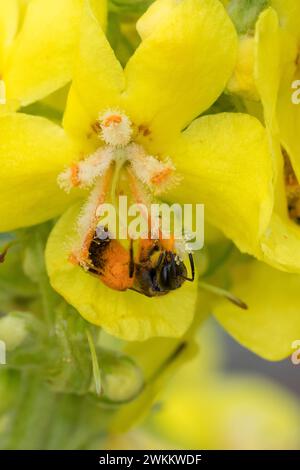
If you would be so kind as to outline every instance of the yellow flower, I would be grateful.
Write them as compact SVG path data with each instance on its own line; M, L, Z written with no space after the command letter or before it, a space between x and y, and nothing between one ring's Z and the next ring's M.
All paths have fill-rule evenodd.
M300 77L299 59L300 41L300 3L293 0L271 0L271 6L262 12L256 22L254 36L251 32L240 38L239 57L234 74L229 83L229 90L242 96L250 113L262 117L268 130L271 150L273 155L275 187L275 202L273 214L268 227L262 237L258 248L257 257L280 269L291 272L300 272L300 230L298 225L300 213L300 179L300 150L298 137L300 125L300 105L293 104L292 96L295 91L294 84ZM258 102L251 102L255 98Z
M75 247L82 244L82 236L89 231L99 201L108 171L118 167L120 153L123 166L132 168L135 183L137 179L154 192L169 189L165 197L168 201L205 203L207 219L232 238L241 249L251 252L268 224L272 208L272 170L265 131L256 118L239 114L223 114L196 118L208 108L222 92L232 72L236 54L236 35L232 24L219 0L187 0L176 4L158 26L148 33L123 70L117 61L87 0L85 3L81 23L80 41L75 70L64 119L65 132L45 119L23 115L10 115L0 120L0 130L5 137L0 149L1 165L1 230L8 230L37 223L60 214L73 198L79 196L80 189L71 187L94 187L88 205L77 204L61 217L50 236L46 254L48 272L53 287L89 321L103 327L110 333L128 340L143 340L152 336L181 336L194 318L197 284L187 283L165 296L148 298L129 290L121 292L109 288L76 264L69 261ZM174 189L172 176L175 166L183 181ZM59 184L71 192L71 196L64 194L55 181L59 173ZM78 232L78 217L83 210L88 219L80 218L82 233ZM22 197L15 193L22 187Z
M203 270L200 280L211 285L216 285L224 289L237 299L243 299L248 308L244 310L237 310L235 305L228 301L226 297L218 297L206 294L206 305L201 304L201 311L211 313L225 330L229 334L238 342L251 351L269 361L280 361L292 355L295 351L295 343L300 337L299 298L300 278L299 274L285 272L274 268L267 264L246 255L241 255L222 234L206 232L206 245L201 258ZM203 300L203 292L198 296ZM201 281L198 286L201 288Z
M293 396L283 389L264 379L248 375L225 377L221 375L214 378L203 376L203 383L197 387L180 387L180 382L175 382L173 390L169 392L162 404L161 408L153 419L156 431L169 446L188 449L225 449L229 450L262 449L297 449L298 445L300 409L297 402Z
M205 327L200 335L201 347L201 353L176 374L160 398L161 406L156 413L154 411L150 422L159 435L168 442L181 448L203 449L256 449L297 448L299 441L299 425L300 409L296 399L287 391L274 383L257 375L245 374L236 374L225 375L223 370L224 356L226 362L226 349L224 355L224 346L215 331Z
M0 21L0 113L8 110L29 104L40 99L62 87L71 80L75 48L78 40L78 31L79 21L82 5L82 0L0 0L0 7L1 14ZM105 5L105 0L100 0L98 9L99 17L104 25Z
M293 353L293 343L300 338L299 298L300 278L299 274L286 273L273 268L263 263L253 260L238 262L230 268L231 288L234 295L241 296L248 306L247 314L242 311L238 312L221 299L212 309L214 315L226 330L241 344L267 360L276 361L284 359Z

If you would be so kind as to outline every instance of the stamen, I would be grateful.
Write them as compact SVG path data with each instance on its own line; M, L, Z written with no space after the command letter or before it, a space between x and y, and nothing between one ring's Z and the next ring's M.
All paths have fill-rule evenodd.
M180 180L179 176L175 174L175 167L170 158L161 161L150 155L146 155L144 149L140 146L136 144L131 144L128 148L128 158L131 163L133 170L138 178L151 189L152 192L156 194L160 194L166 191L178 183Z
M103 178L100 177L99 180L90 194L86 203L83 207L77 221L77 226L79 237L79 246L74 249L73 253L81 264L88 258L88 248L95 232L98 222L97 208L104 203L110 182L111 178L111 171L108 170Z
M114 158L114 151L109 147L105 147L103 148L99 148L96 152L85 159L73 165L62 172L58 177L58 185L68 193L74 187L87 188L93 185L97 177L102 176L106 171Z
M124 147L130 143L133 131L132 124L129 118L122 112L114 110L109 110L99 117L101 132L101 136L105 143L114 147Z
M116 124L120 124L122 121L122 119L120 115L109 115L103 122L103 126L108 127L112 124L114 123Z
M79 166L77 164L73 164L71 167L71 182L74 187L79 186L80 182L79 175Z

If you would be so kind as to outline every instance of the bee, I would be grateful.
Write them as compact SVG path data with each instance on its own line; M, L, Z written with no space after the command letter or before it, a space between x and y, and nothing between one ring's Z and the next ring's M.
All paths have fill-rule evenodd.
M193 257L189 254L191 270L191 278L187 274L187 269L184 263L168 246L166 247L163 240L141 240L138 262L134 262L132 242L130 252L131 265L130 276L134 278L134 283L132 289L149 297L159 296L164 295L171 291L179 288L186 281L194 282L195 273Z
M189 254L189 258L191 270L191 277L188 277L187 269L184 263L176 254L172 249L172 242L165 240L140 239L137 259L135 259L133 247L133 240L130 240L130 247L129 251L118 241L107 236L105 239L100 239L95 232L88 249L88 260L82 264L88 272L98 277L104 284L113 289L121 291L129 289L133 290L149 297L154 297L164 295L173 290L179 289L185 281L194 281L195 275L194 263L192 254Z

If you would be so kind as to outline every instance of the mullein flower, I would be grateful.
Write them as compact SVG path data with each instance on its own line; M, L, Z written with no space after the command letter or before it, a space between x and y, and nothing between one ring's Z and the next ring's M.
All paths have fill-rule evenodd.
M243 98L249 112L261 117L264 121L269 134L271 150L274 162L275 200L274 210L268 227L261 239L257 254L259 258L280 269L292 272L300 272L299 246L300 241L299 220L300 213L299 156L299 145L298 132L300 124L299 117L299 106L293 103L292 98L295 88L296 80L300 77L298 60L300 43L300 6L298 1L272 0L269 8L262 11L257 20L253 29L240 36L240 42L238 58L235 70L228 86L230 92L239 94ZM272 54L268 53L272 48Z
M222 92L232 72L236 54L236 36L233 26L218 0L187 0L174 5L168 16L154 29L144 36L142 42L123 70L116 59L88 2L85 2L81 22L80 42L73 81L64 118L65 131L43 118L21 115L10 115L0 120L0 128L5 138L1 143L1 230L8 230L37 223L59 214L87 189L90 194L86 203L79 203L68 210L57 223L49 238L46 254L48 272L53 287L89 321L103 327L110 333L128 340L142 340L152 336L180 336L189 326L194 315L197 293L196 283L186 283L167 295L151 299L129 290L120 293L113 284L123 268L128 271L128 253L121 247L109 261L113 275L106 284L90 274L86 258L91 237L97 226L98 206L109 196L113 202L123 182L126 188L140 188L132 197L144 201L145 194L154 195L162 194L167 201L205 203L207 218L236 242L241 249L252 252L258 238L268 225L272 207L272 170L265 131L256 118L239 114L223 114L195 119L208 108ZM22 200L15 193L15 189L22 187ZM120 259L125 261L122 269Z
M269 225L259 242L256 256L273 267L268 266L253 260L246 263L241 263L232 268L230 287L234 295L246 295L242 298L247 304L252 315L234 316L234 312L222 301L212 308L215 316L227 331L239 342L257 354L269 360L280 360L290 355L293 351L293 342L298 338L300 331L298 310L299 270L300 266L299 249L299 228L297 224L297 214L299 187L297 175L298 154L296 151L299 107L292 103L292 84L297 74L297 52L299 45L298 33L299 15L299 2L278 0L269 2L271 6L262 11L252 29L241 36L237 64L228 86L230 92L239 94L250 113L258 116L264 122L268 132L271 152L273 156L275 191L275 205Z
M1 14L0 23L0 114L27 105L43 98L66 84L71 80L75 47L78 40L78 27L82 4L82 0L31 0L27 1L17 0L1 0L0 5ZM100 0L97 9L97 15L104 26L105 20L105 10L106 4L105 0Z

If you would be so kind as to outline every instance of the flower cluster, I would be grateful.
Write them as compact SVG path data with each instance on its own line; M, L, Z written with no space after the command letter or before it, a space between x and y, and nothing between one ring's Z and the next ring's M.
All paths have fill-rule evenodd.
M195 352L195 333L211 312L235 339L258 355L271 360L280 360L292 354L292 342L300 337L299 295L300 281L300 107L293 98L300 81L300 2L296 0L166 0L122 2L99 0L0 0L0 229L3 248L0 260L0 285L5 287L0 295L0 339L8 345L9 360L15 379L30 386L36 377L35 390L50 384L43 396L50 402L57 393L94 397L95 403L116 406L132 401L125 409L114 411L112 429L126 427L151 404L157 387L175 366ZM184 231L178 241L172 224L169 238L159 225L157 235L149 234L121 239L103 220L103 206L111 203L122 225L119 197L147 209L154 204L205 205L205 246L193 254Z

